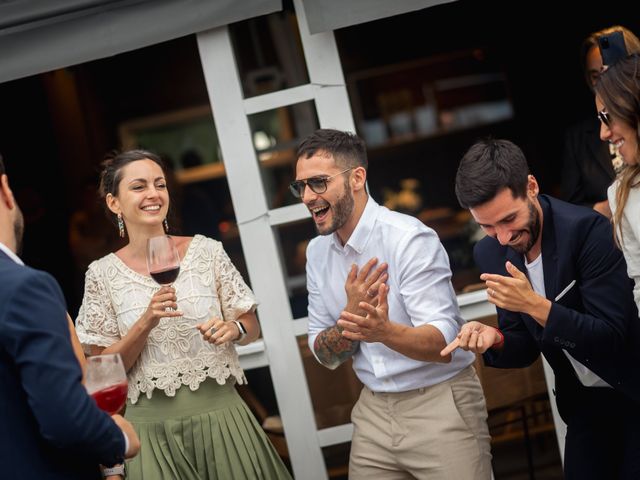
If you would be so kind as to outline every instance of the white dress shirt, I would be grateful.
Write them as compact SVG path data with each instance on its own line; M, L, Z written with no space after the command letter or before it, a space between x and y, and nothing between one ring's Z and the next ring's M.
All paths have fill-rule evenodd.
M16 263L20 265L24 265L23 261L11 250L5 245L4 244L0 242L0 250L4 252L11 259Z
M447 344L453 340L464 322L460 315L456 296L450 281L451 275L448 257L435 232L413 217L391 211L369 198L362 216L346 245L342 246L337 234L317 237L310 242L307 251L307 286L309 294L309 345L312 351L316 336L326 328L335 326L347 302L345 287L346 277L353 263L360 268L373 257L378 257L378 264L387 262L389 278L386 283L390 287L388 298L390 321L414 327L429 324L441 331ZM451 363L445 364L413 360L379 343L362 342L353 357L353 367L360 381L374 392L400 392L438 384L454 376L474 361L474 353L455 350Z

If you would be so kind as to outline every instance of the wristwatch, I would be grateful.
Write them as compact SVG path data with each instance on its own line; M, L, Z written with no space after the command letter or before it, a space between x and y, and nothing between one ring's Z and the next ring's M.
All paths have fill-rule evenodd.
M234 340L234 344L242 341L247 335L247 331L242 322L241 322L237 320L232 321L235 323L239 331L240 335L237 339Z
M120 464L112 467L103 467L102 470L102 474L103 478L105 478L112 475L121 475L124 479L125 473L125 468L124 464Z

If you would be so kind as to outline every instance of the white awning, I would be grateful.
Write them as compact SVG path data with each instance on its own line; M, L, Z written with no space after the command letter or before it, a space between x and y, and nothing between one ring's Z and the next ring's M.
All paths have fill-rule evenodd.
M281 0L42 0L15 0L8 2L0 2L0 83L133 50L235 22L281 10Z

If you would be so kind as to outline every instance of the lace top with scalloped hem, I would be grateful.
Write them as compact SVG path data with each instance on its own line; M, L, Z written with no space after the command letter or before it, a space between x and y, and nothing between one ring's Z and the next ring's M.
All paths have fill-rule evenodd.
M215 316L231 321L256 307L255 298L219 242L197 234L192 240L181 262L180 273L173 285L176 290L178 307L184 316L162 319L149 335L146 344L137 361L128 374L129 387L128 398L135 405L141 393L151 398L154 390L159 389L172 398L179 387L188 386L193 392L208 377L223 385L231 375L240 384L247 382L232 343L217 346L206 342L195 326ZM90 346L108 347L121 339L140 318L148 307L151 297L160 286L151 278L134 271L112 253L90 264L86 275L84 296L76 324L78 337L86 350Z

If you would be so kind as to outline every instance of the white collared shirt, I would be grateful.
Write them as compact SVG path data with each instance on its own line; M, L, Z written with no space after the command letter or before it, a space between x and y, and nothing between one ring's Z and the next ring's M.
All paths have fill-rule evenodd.
M11 259L16 263L24 266L24 262L11 250L4 244L0 242L0 250L4 252Z
M464 322L460 315L456 296L450 281L451 275L448 257L435 232L413 217L391 211L369 198L364 211L353 233L343 248L337 234L313 238L307 250L307 286L309 294L309 345L312 351L315 339L320 332L335 325L347 301L345 286L347 274L354 263L360 268L373 257L377 257L379 264L387 262L389 278L386 283L390 288L388 296L390 321L414 327L429 324L441 331L447 343L452 342ZM417 361L409 358L379 343L361 343L353 358L353 367L358 377L370 390L378 392L400 392L434 385L451 378L474 361L474 353L457 350L448 364Z

